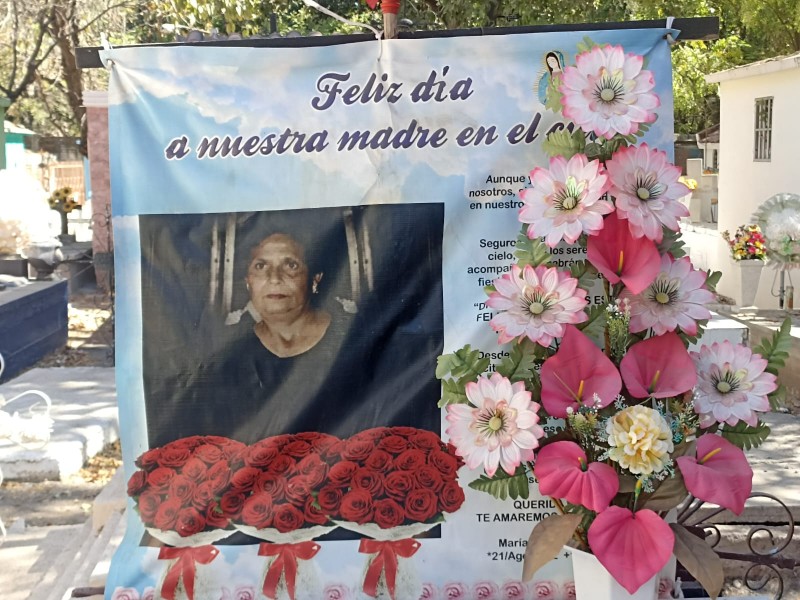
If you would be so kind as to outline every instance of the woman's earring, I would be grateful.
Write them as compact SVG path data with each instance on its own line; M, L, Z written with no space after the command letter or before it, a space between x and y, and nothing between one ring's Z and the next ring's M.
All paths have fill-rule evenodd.
M324 273L321 272L314 275L312 282L312 294L319 294L319 285L323 277Z

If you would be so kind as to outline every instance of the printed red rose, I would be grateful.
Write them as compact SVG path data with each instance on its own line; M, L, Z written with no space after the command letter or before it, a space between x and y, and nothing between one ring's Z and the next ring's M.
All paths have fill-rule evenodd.
M354 440L376 442L386 436L389 428L383 427L376 427L361 431L350 437L350 440Z
M426 461L426 457L423 451L416 449L410 449L401 453L395 458L394 465L398 470L409 471L413 471L423 466Z
M375 447L372 442L364 440L355 440L351 439L347 441L342 455L346 460L358 462L364 461L368 457Z
M428 456L428 463L437 469L441 474L447 478L454 478L458 468L458 463L455 457L445 452L437 450L432 452Z
M296 465L296 460L289 456L281 454L274 459L267 467L268 471L276 474L289 473Z
M312 488L318 487L326 478L328 471L328 465L316 454L311 454L299 462L297 466L297 471L305 476Z
M178 514L182 507L180 499L175 499L173 498L161 503L154 518L154 524L156 528L163 530L170 530L175 526Z
M254 484L253 489L254 492L262 492L269 493L275 501L285 498L286 479L285 476L268 472L264 472L259 475Z
M272 522L275 511L272 498L269 494L261 493L249 497L245 499L241 514L241 519L244 524L261 529L268 527Z
M248 448L248 446L240 442L232 440L229 440L230 444L222 446L219 446L223 454L224 458L230 462L237 460Z
M402 507L396 501L389 499L381 499L375 501L375 508L374 519L376 524L380 527L386 529L402 525L405 520L405 513Z
M346 447L346 441L342 440L337 440L328 447L325 452L324 457L327 462L332 465L339 461L344 460L342 456Z
M261 446L252 446L245 451L242 456L245 465L249 467L266 467L277 457L279 453L277 448L273 446L269 447Z
M457 449L452 443L448 442L446 448L447 453L455 458L457 463L457 469L459 469L466 464L462 457L457 454Z
M311 495L311 488L306 477L302 475L298 475L288 479L286 485L285 496L288 501L295 506L302 507L305 505L306 499Z
M317 502L322 510L333 517L338 515L343 493L341 489L331 486L325 486L319 492L317 498Z
M158 467L149 473L147 479L147 485L152 491L161 494L165 494L169 489L170 482L176 475L174 470L162 467Z
M372 521L374 509L372 497L366 490L360 489L356 489L348 492L344 495L341 502L339 511L343 519L353 522L363 524Z
M189 507L179 511L175 528L181 537L187 537L198 533L204 529L206 525L206 520L204 516L194 508Z
M328 479L331 485L338 487L349 487L350 482L354 473L359 467L357 464L351 461L345 461L334 464L328 472Z
M393 460L393 456L387 452L382 450L376 450L364 461L364 466L374 471L383 472L390 468Z
M183 505L188 505L191 501L192 497L197 486L197 484L189 478L182 475L176 475L170 482L169 491L169 495L180 500Z
M127 494L131 497L137 496L144 490L147 485L147 474L143 471L137 471L129 478L127 486Z
M338 438L332 435L324 434L314 433L315 437L313 439L303 438L299 437L304 434L298 434L298 438L311 443L313 451L319 454L324 455L336 444L340 441Z
M312 450L312 446L310 443L300 440L295 440L285 445L282 449L283 453L294 458L302 458L308 455Z
M406 426L397 426L389 428L389 435L396 435L408 438L408 437L412 436L421 431L417 428Z
M372 497L380 496L383 492L384 487L383 480L383 476L379 473L366 468L360 468L355 472L351 481L352 488L357 488L366 490Z
M415 485L413 473L405 471L395 471L388 474L384 479L384 487L386 495L399 502L403 502L410 491L414 489Z
M172 448L178 448L187 449L191 451L198 446L204 443L204 436L196 435L179 439L169 443L163 449Z
M378 449L388 452L394 455L400 454L408 449L408 440L404 437L395 435L391 435L381 439L378 445Z
M205 512L206 523L209 528L220 529L226 529L229 525L229 521L220 507L216 502L214 502L208 506Z
M425 489L415 489L410 492L405 500L404 507L407 516L410 520L422 522L429 520L438 512L438 500L436 494L429 490Z
M210 444L203 444L194 449L194 455L208 465L212 465L223 460L223 453L218 447Z
M144 491L139 497L137 501L137 506L141 520L147 525L152 525L156 514L162 502L160 495L150 491Z
M261 473L261 470L253 467L243 467L234 472L231 477L230 486L232 490L246 492L252 490L255 482Z
M414 476L415 480L420 487L430 490L437 493L444 485L444 481L441 474L437 469L430 465L423 465L414 471Z
M222 449L229 447L236 447L245 446L245 444L229 438L221 436L211 435L207 435L202 437L202 442L206 444L211 444L216 446Z
M306 523L316 525L324 525L328 523L329 519L328 517L315 502L315 499L310 495L306 500L304 507L303 515Z
M305 519L303 513L294 506L290 504L283 504L275 508L274 514L273 525L280 533L287 533L296 530L303 526Z
M158 464L158 460L161 453L161 449L151 449L142 454L135 462L136 466L149 471L156 467Z
M211 483L215 493L218 494L227 488L231 477L231 470L225 462L221 462L214 465L209 468L206 475L207 481Z
M190 459L192 455L190 450L186 448L164 447L157 460L159 466L165 468L178 469L183 467L186 462Z
M232 520L238 519L241 514L246 497L245 493L230 491L222 495L219 504L224 516Z
M197 482L205 477L208 470L208 468L205 463L196 457L193 457L189 459L181 470L181 474L196 482Z
M205 513L210 504L216 504L215 493L211 482L206 481L196 486L191 499L191 505L199 511Z
M458 510L465 501L465 495L463 490L457 482L453 481L445 484L440 493L439 494L439 510L442 512L452 513Z
M443 443L439 436L432 432L428 431L419 430L413 434L409 436L408 440L411 447L414 447L427 452L440 449Z

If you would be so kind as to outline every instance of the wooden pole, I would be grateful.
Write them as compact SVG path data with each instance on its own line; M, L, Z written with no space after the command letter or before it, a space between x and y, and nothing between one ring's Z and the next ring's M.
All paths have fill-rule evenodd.
M5 169L6 168L5 135L5 128L4 123L6 110L10 105L10 101L6 98L0 97L0 170Z
M401 0L382 0L381 5L383 15L384 27L384 39L392 39L397 37L397 28L398 14Z

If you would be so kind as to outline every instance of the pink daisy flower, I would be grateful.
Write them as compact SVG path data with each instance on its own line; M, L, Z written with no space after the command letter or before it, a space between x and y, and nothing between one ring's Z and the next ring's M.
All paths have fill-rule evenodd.
M588 304L586 291L577 287L578 280L555 268L526 266L522 271L517 265L513 265L510 271L493 282L496 289L487 300L487 306L501 311L491 319L490 326L499 334L498 341L502 344L523 336L547 348L554 339L564 335L565 325L584 322L588 319L583 310Z
M775 375L765 372L768 361L741 344L736 346L727 340L721 343L717 342L710 346L702 346L699 352L691 352L697 370L698 380L695 390L694 401L695 412L700 415L700 426L706 428L716 423L726 423L731 426L735 425L741 420L752 426L756 426L758 422L757 412L767 412L770 408L767 396L778 388Z
M689 215L689 210L678 200L689 193L689 188L679 181L681 169L668 162L665 152L651 148L645 143L640 146L625 147L618 150L607 164L607 169L611 180L610 194L615 197L617 211L621 218L628 219L632 235L637 238L644 236L659 243L663 236L662 225L673 231L679 231L679 218Z
M470 404L452 404L447 406L447 419L451 424L446 431L459 456L463 457L470 470L483 465L488 476L492 477L500 465L507 474L512 475L521 462L533 460L533 450L538 447L538 439L544 436L544 430L538 425L539 419L537 412L540 406L531 400L531 393L525 390L524 382L512 382L495 372L490 378L483 377L466 385L466 394Z
M655 335L661 335L680 327L683 332L693 336L697 334L697 320L710 319L712 314L704 305L714 300L714 295L705 288L706 273L694 269L689 258L685 257L676 260L668 253L661 257L660 272L653 282L641 293L635 295L624 289L620 296L629 300L631 318L630 323L631 332L636 333L652 328Z
M638 131L640 123L653 123L656 119L655 109L660 105L659 97L652 91L655 85L652 72L642 69L644 59L641 55L625 54L622 46L604 46L591 49L576 56L576 66L565 67L559 88L564 115L586 131L591 130L598 136L610 139L616 134L629 135Z
M613 206L609 201L600 199L608 189L608 177L599 161L589 161L585 155L576 154L567 161L564 157L558 156L550 159L549 170L538 167L531 172L532 187L519 192L524 205L519 214L519 221L530 224L528 231L529 238L545 237L545 244L554 248L562 238L569 243L575 243L582 233L594 234L603 227L603 216L613 211Z

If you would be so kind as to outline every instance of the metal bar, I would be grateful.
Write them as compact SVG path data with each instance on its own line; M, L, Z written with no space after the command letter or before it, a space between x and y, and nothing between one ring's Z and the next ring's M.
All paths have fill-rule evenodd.
M236 232L236 215L232 214L228 216L225 235L225 247L223 259L223 293L222 302L223 314L227 316L231 311L233 287L234 263L234 256Z
M215 218L212 229L210 269L209 306L213 307L216 305L219 288L220 258L219 224L219 220Z
M343 212L348 251L352 296L352 300L356 302L360 299L360 281L359 254L358 245L353 218L353 213L351 209L345 209Z
M490 35L582 31L653 29L665 27L665 19L609 23L595 23L552 25L540 25L496 28L481 28L427 31L399 31L396 39L423 39L453 37L473 37ZM288 38L249 38L241 40L225 40L194 42L179 42L126 46L119 46L116 48L188 46L213 47L283 48L292 47L324 47L351 43L374 42L374 34L364 34L338 35ZM719 17L696 17L694 18L676 18L671 27L682 32L678 40L713 40L719 38ZM75 50L78 68L105 68L99 56L100 47L80 47Z

